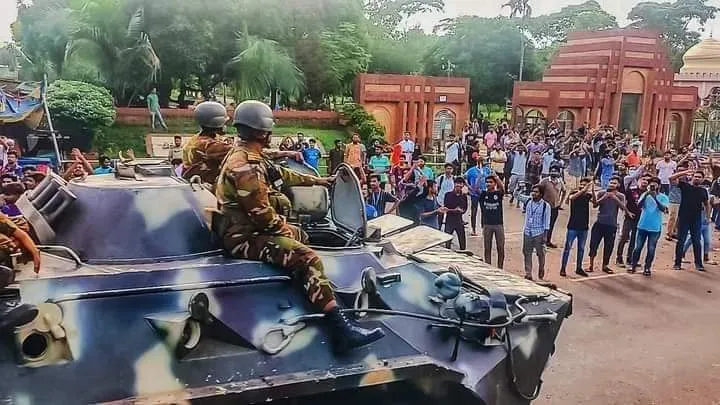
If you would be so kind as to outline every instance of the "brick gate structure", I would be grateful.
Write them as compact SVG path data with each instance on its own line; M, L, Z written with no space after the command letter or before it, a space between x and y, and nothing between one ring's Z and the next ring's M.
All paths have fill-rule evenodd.
M587 122L591 128L601 123L613 125L620 130L627 129L636 134L646 134L645 144L654 143L661 149L672 144L684 144L690 141L694 112L698 105L697 88L674 86L674 76L665 47L657 32L631 29L619 29L594 32L571 33L565 44L559 49L539 82L515 82L513 94L513 115L516 122L532 124L540 120L557 120L561 127L567 131Z
M393 143L400 140L403 132L408 132L428 151L433 145L433 139L438 142L451 134L459 134L465 122L469 120L470 112L469 98L470 94L470 82L469 78L402 75L361 74L356 78L354 94L356 101L364 107L385 129L387 141Z

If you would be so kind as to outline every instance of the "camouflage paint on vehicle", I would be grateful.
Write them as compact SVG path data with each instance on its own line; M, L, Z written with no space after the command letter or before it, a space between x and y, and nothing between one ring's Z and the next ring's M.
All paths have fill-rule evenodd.
M438 317L438 308L428 297L433 296L437 274L451 268L462 273L464 290L500 292L515 314L521 306L528 314L546 316L551 310L558 318L528 322L520 318L505 329L513 358L518 391L532 393L553 350L563 318L571 312L571 297L488 266L476 258L437 247L412 248L413 254L403 256L377 245L356 240L346 231L333 225L330 214L308 227L309 242L323 263L326 274L343 306L350 309L363 289L365 268L374 268L378 281L376 293L366 295L370 311L391 311L383 315L370 313L359 321L365 326L381 326L386 333L385 338L340 357L332 353L326 334L304 294L282 270L263 262L233 259L217 250L221 243L210 230L203 207L190 184L170 177L138 176L138 180L126 180L104 175L89 177L85 183L44 183L39 191L17 203L46 245L61 244L79 253L81 263L58 250L43 254L44 264L38 279L29 268L21 268L15 283L0 291L0 305L15 305L20 302L38 304L39 314L33 321L8 332L0 344L0 402L14 404L139 403L259 403L271 401L282 404L395 403L527 404L508 377L508 350L503 344L484 345L464 338L457 340L452 328L430 327L433 322L401 315L407 313ZM46 205L56 195L63 202ZM267 351L285 344L275 355ZM38 199L46 188L51 197ZM483 330L466 327L465 334ZM458 356L451 360L456 343Z

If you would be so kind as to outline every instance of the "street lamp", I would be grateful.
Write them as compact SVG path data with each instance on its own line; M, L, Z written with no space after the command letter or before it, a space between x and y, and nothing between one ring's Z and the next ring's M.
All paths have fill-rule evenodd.
M446 72L446 73L449 78L456 67L456 65L451 62L451 61L444 58L443 57L443 62L441 65L441 69Z

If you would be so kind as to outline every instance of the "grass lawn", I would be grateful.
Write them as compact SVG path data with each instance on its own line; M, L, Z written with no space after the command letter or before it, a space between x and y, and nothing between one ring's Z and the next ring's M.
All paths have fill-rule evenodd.
M145 137L150 131L149 126L135 125L129 125L116 123L95 140L94 145L97 150L110 156L117 156L118 151L133 149L138 157L145 157ZM348 135L342 128L332 129L327 129L292 126L277 126L274 130L274 135L281 135L293 136L298 132L303 132L307 138L314 138L323 144L325 150L332 148L335 139L347 139ZM193 120L173 120L168 123L170 133L194 134L199 129ZM234 127L227 127L228 135L235 132Z

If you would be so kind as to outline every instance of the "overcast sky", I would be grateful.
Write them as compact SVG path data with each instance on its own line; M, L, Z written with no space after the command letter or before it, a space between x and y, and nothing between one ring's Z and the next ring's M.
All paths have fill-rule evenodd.
M415 18L407 24L419 23L425 28L429 30L442 18L453 17L464 15L496 16L500 14L507 14L507 10L502 10L501 5L508 0L445 0L445 9L443 13L427 14ZM0 42L11 40L10 24L16 19L16 0L0 0ZM633 5L639 2L630 0L598 0L604 9L615 16L621 26L627 23L626 16ZM565 2L554 0L530 0L534 15L545 14L559 10ZM703 36L709 36L710 31L720 34L720 20L716 19L706 26L707 30ZM720 0L710 0L709 3L720 8ZM584 0L572 0L567 3L581 4Z

